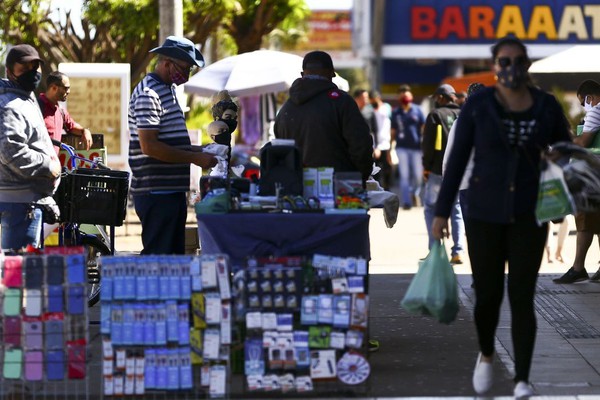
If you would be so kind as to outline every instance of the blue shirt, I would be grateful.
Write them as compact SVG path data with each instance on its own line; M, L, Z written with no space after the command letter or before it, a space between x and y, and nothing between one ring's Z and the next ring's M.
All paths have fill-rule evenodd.
M425 122L425 117L421 109L417 105L411 104L411 107L406 111L401 107L397 108L392 114L391 122L391 126L396 132L396 148L421 149L421 129Z

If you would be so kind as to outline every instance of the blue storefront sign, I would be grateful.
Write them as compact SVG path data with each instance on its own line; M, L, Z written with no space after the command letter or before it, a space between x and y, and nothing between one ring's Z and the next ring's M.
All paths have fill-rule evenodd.
M584 1L570 0L522 0L510 3L496 0L389 0L385 2L383 42L381 50L382 64L382 83L393 84L400 82L419 82L433 85L452 72L456 61L490 59L490 46L500 38L508 35L520 38L528 47L529 54L532 59L540 59L578 44L597 44L600 40L600 0Z

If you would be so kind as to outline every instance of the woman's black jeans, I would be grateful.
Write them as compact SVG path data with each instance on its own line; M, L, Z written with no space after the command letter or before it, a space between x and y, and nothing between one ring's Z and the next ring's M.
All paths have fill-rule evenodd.
M476 299L474 314L480 349L484 355L489 356L494 353L495 332L497 328L504 291L505 266L508 262L508 295L512 318L511 329L515 359L515 382L528 381L537 328L534 307L534 298L538 273L543 255L547 232L547 224L538 226L533 215L525 217L517 218L514 223L507 224L491 223L469 218L466 222L466 231L470 261L472 268Z

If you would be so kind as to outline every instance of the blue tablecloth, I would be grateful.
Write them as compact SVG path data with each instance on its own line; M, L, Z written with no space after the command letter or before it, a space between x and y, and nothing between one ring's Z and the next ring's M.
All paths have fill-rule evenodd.
M294 214L274 213L232 213L230 214L205 214L197 215L199 236L203 254L227 253L233 263L243 263L248 256L262 257L267 256L306 255L321 254L344 257L362 257L370 261L369 214L338 215L303 213Z

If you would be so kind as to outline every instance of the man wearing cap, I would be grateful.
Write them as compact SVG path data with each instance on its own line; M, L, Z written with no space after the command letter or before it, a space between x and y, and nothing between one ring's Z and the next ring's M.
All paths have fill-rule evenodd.
M450 84L443 84L436 89L432 97L435 102L435 107L426 118L423 134L422 146L423 158L423 175L425 182L423 200L425 219L429 240L429 249L435 241L432 235L431 227L434 217L435 207L442 180L442 168L444 154L450 129L460 112L460 108L455 102L455 90ZM462 264L461 255L464 250L464 227L458 199L454 204L451 216L453 244L451 263Z
M132 173L131 191L136 212L142 224L142 254L185 254L185 225L187 217L187 201L186 194L189 190L190 176L190 163L205 168L211 168L218 162L212 154L202 152L201 146L192 146L188 133L183 112L177 100L175 89L177 85L184 84L189 78L192 68L204 66L204 60L202 55L190 40L181 37L169 36L162 45L149 51L158 55L158 60L154 71L143 78L134 89L130 99L128 116L130 137L129 150L129 163Z
M398 93L400 106L392 113L391 126L391 137L393 142L395 142L395 150L398 157L398 165L400 180L401 198L404 210L410 210L419 197L421 189L423 172L422 167L422 158L421 145L422 131L425 121L425 117L421 108L413 103L413 96L410 86L404 84L399 87Z
M274 131L276 138L294 139L302 154L304 167L333 167L335 172L356 171L361 173L362 178L365 182L372 172L373 162L373 142L368 126L352 96L341 90L331 81L335 74L331 57L326 52L314 51L304 55L301 77L293 82L289 92L289 97L276 116Z
M42 224L42 212L39 207L43 205L56 210L56 204L52 197L61 169L57 155L53 147L42 117L34 92L41 80L41 66L43 62L35 48L25 43L12 47L8 52L5 63L7 79L0 80L0 215L2 226L2 249L20 249L29 245L38 246Z

